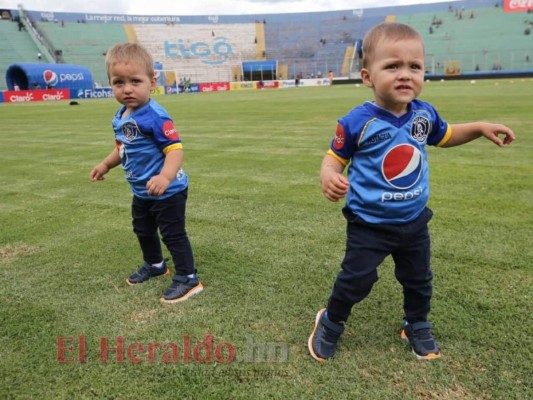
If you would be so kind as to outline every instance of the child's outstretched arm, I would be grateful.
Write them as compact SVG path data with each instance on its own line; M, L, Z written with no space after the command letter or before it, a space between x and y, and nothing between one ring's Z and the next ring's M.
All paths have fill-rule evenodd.
M342 173L344 169L344 165L334 157L330 155L326 155L322 162L320 176L320 180L323 194L331 201L336 202L347 194L349 187L349 182L345 176Z
M95 181L102 180L106 179L104 177L107 172L121 163L121 159L119 153L118 148L115 147L113 151L100 163L95 166L92 170L90 174L90 180L94 182Z
M451 124L451 138L441 147L451 147L461 145L483 136L497 145L501 147L510 143L515 140L515 136L512 130L505 125L485 122L471 122L473 123L455 124ZM499 137L503 135L503 139Z
M181 168L183 161L183 151L180 149L176 149L168 152L165 156L165 161L162 169L159 174L154 176L147 182L146 187L150 196L158 196L163 195L170 184L176 177L178 172Z

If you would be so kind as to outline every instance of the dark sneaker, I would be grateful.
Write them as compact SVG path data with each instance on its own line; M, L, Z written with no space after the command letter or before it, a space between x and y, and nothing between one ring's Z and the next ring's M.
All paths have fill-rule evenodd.
M308 340L308 348L310 353L313 358L320 362L324 362L335 354L336 350L336 346L339 339L345 328L344 324L336 323L328 319L325 313L326 309L324 308L319 311L316 316L314 329Z
M174 275L172 279L173 281L171 285L163 294L160 299L162 303L174 303L184 301L203 290L203 286L197 278L188 278L187 276L179 275Z
M127 285L133 285L145 282L146 281L153 277L169 275L170 271L169 270L165 260L161 268L156 268L145 262L141 267L126 279Z
M431 332L432 325L428 322L423 321L421 322L416 322L411 324L404 320L401 338L409 342L413 352L417 358L427 360L441 357L440 351Z

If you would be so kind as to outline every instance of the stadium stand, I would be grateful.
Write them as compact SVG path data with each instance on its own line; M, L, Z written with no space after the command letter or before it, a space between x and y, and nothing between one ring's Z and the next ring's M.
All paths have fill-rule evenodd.
M317 27L308 20L303 19L298 21L284 22L270 21L265 28L266 40L266 48L267 58L282 60L285 63L292 64L293 68L289 70L289 77L293 78L298 74L308 74L308 64L313 63L320 38Z
M415 13L407 15L399 16L394 20L411 25L420 32L424 37L426 49L426 63L432 73L445 73L447 66L454 65L464 72L532 69L531 62L526 61L528 55L533 57L533 37L523 34L529 23L526 13L504 13L502 9L498 7L469 8L461 6L445 11L430 13Z
M308 13L289 20L271 18L266 26L266 48L267 58L280 60L280 62L288 64L289 78L298 75L304 78L308 77L327 76L327 71L332 70L336 76L348 75L348 65L352 55L355 41L363 36L365 27L384 20L383 14L376 18L367 19L373 22L365 23L361 9L347 12L317 13Z
M478 73L497 71L533 71L533 49L530 32L533 25L531 14L523 12L504 13L500 3L493 0L462 0L450 2L337 11L287 14L203 16L162 17L64 13L30 11L26 12L52 52L61 51L56 61L87 66L98 84L107 85L103 54L113 44L124 41L137 41L149 48L157 62L162 64L168 83L183 78L196 82L219 82L245 79L242 74L242 63L246 61L275 60L278 64L278 77L289 78L326 77L330 69L336 77L355 78L361 66L356 44L372 26L384 21L394 21L406 23L416 28L423 35L426 45L428 74ZM11 63L36 61L35 56L39 50L31 39L31 32L19 32L16 23L1 20L0 27L1 52L0 71L4 73ZM13 15L24 10L20 6L18 10L11 10ZM6 86L0 79L0 90Z
M37 46L33 41L25 29L19 30L18 25L15 21L5 20L0 20L0 52L1 56L0 69L0 77L2 77L1 81L0 88L5 88L6 83L4 78L9 65L16 63L22 60L34 62L47 62L43 59L39 60L37 56L39 50Z
M183 78L190 79L194 82L217 82L234 80L234 69L240 65L243 61L256 59L257 34L256 27L257 23L243 23L241 24L217 24L216 26L203 24L192 24L144 25L138 24L129 26L130 32L129 36L145 46L152 54L154 59L161 62L164 70L177 71L177 79ZM167 42L167 46L160 45Z
M62 23L58 21L40 21L35 23L39 28L40 32L47 37L49 41L53 43L55 48L61 51L62 61L68 64L84 65L92 71L95 82L102 86L107 86L108 82L105 68L104 55L107 49L119 42L124 42L128 40L127 34L122 24L97 24L99 25L84 23Z

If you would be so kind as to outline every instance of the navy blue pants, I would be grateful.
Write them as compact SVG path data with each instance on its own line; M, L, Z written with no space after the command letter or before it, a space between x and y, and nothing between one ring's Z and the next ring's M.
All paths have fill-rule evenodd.
M347 321L353 306L364 299L370 292L374 284L378 279L377 268L387 256L391 255L395 265L395 276L403 287L405 319L409 322L426 321L430 308L430 302L432 294L432 273L430 267L430 240L428 224L433 214L429 208L425 208L421 215L414 221L404 225L381 224L369 224L346 208L342 211L347 220L347 238L345 256L341 265L341 270L336 279L327 307L329 317L334 321Z
M158 228L162 240L170 253L178 275L186 275L195 273L193 251L185 229L185 213L188 189L162 200L146 200L134 196L132 202L132 217L133 229L139 241L144 261L150 264L160 263L163 259L161 243L158 233Z

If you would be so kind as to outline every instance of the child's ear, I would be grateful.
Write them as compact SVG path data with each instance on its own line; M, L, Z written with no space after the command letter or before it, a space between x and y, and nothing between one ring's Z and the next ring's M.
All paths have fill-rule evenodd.
M365 68L362 68L360 74L361 74L361 78L363 82L363 84L370 88L374 87L373 86L372 79L371 79L369 71Z

